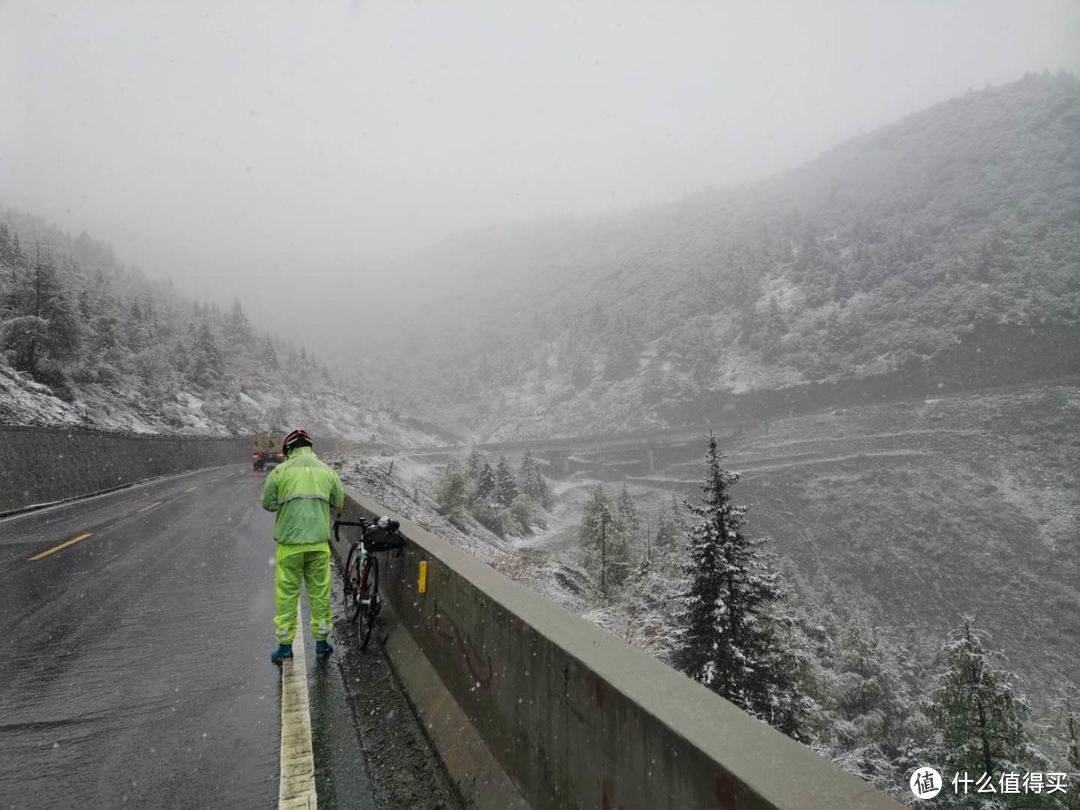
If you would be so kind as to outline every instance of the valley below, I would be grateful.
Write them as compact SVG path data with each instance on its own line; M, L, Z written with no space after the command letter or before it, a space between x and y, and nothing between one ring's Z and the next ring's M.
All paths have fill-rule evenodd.
M768 537L806 596L831 587L853 596L869 610L877 625L895 638L921 638L930 650L967 615L992 634L994 644L1004 649L1034 701L1075 675L1080 647L1080 387L1071 381L950 394L929 399L853 406L760 421L718 422L716 431L728 465L742 477L732 492L736 503L751 504L748 529ZM543 461L561 496L556 522L520 545L528 560L548 572L557 558L567 590L561 601L580 610L585 606L581 574L565 563L575 560L581 505L599 482L614 490L626 484L643 516L699 495L708 429L594 439L521 442ZM492 449L512 456L514 446L507 442Z

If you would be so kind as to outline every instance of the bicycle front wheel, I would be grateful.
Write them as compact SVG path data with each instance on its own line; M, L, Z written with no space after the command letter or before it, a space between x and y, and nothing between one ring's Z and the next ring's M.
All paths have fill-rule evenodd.
M361 579L362 585L360 590L359 607L359 613L360 621L358 631L361 650L365 649L371 636L380 606L378 587L378 560L373 556L368 556L366 563L366 570Z
M343 578L343 595L345 615L350 622L355 622L359 614L360 608L359 592L361 583L359 557L359 545L353 545L348 555Z

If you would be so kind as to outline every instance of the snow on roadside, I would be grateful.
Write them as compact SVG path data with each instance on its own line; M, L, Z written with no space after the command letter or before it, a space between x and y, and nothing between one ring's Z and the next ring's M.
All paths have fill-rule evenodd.
M581 616L588 609L593 588L591 578L576 562L576 529L566 516L571 510L561 508L549 519L548 528L531 535L500 538L467 515L459 524L441 515L431 494L442 467L412 456L353 456L326 459L341 475L343 482L454 545L466 550L501 573Z
M87 413L73 404L60 399L47 387L8 367L0 365L0 423L14 425L44 425L73 426L86 424L90 418Z
M197 389L180 391L154 404L147 402L136 383L122 377L109 384L69 381L73 401L64 401L48 387L0 362L0 424L48 427L76 427L128 433L215 436L243 435L269 429L303 426L315 434L402 447L440 446L456 439L433 425L428 425L370 405L359 399L329 389L315 390L301 396L270 389L239 390L231 394L216 392L204 394Z

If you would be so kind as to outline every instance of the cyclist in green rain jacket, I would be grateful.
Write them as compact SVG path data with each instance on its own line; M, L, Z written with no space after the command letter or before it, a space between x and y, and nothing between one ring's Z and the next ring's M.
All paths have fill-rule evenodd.
M316 642L316 657L325 657L334 651L327 640L332 622L330 599L330 508L341 509L344 502L344 491L338 474L317 458L313 452L311 436L305 430L293 430L283 441L283 452L287 459L268 475L262 492L261 505L265 509L276 513L274 532L276 545L275 602L275 633L279 648L270 655L275 665L293 657L292 644L296 633L301 582L306 582L311 609L311 630Z

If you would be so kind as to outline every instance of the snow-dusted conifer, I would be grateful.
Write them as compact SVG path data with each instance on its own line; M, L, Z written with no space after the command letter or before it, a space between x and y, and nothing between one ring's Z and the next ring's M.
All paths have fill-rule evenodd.
M972 628L970 619L965 619L963 627L952 632L941 647L938 657L938 671L927 711L937 730L930 754L940 771L952 773L966 771L977 776L982 773L1024 772L1039 769L1043 764L1024 727L1032 711L1024 697L1018 692L1014 675L1003 667L1005 660L1001 653L987 648L987 634Z
M631 536L635 536L639 531L641 527L641 521L632 497L629 492L627 487L624 483L616 503L618 513Z
M264 372L276 372L279 368L279 364L277 352L273 341L270 335L265 335L260 346L259 361Z
M529 449L525 449L522 462L519 472L520 489L534 501L546 509L551 509L554 504L548 485L543 475L540 464L536 460Z
M15 366L36 375L42 362L67 360L75 356L79 346L79 333L76 313L70 303L49 253L38 246L31 269L17 276L7 297L7 308L10 318L3 323L3 348L8 349Z
M628 571L628 555L627 530L610 496L602 485L597 485L584 507L583 519L580 534L582 545L586 551L586 565L596 572L597 579L606 590L619 585L625 580Z
M224 363L219 346L206 320L203 320L195 333L192 349L189 370L191 380L204 388L210 387L222 378Z
M703 503L686 505L697 521L688 537L679 623L679 641L673 656L674 665L722 696L788 734L796 734L806 701L797 690L797 665L786 652L783 640L783 622L779 612L785 592L764 546L768 538L747 538L742 532L748 507L731 505L729 489L738 479L738 475L721 467L721 456L714 436L709 439Z
M511 470L504 456L500 456L495 472L496 485L495 490L495 497L500 505L507 507L511 504L518 493L517 483Z
M554 497L548 484L542 473L540 466L536 465L533 472L532 489L538 493L537 498L544 509L553 509L555 504Z
M487 503L493 499L496 491L497 482L495 474L490 465L485 461L476 477L476 482L473 494L473 501L480 503Z
M1067 762L1076 775L1080 777L1080 706L1074 703L1070 695L1063 700L1064 713L1065 738L1067 745Z
M655 545L658 550L667 551L672 549L676 546L677 540L677 528L674 517L665 507L657 511L656 516Z
M1066 686L1064 693L1057 702L1058 713L1057 722L1057 729L1060 735L1059 750L1061 756L1055 757L1053 771L1064 771L1067 775L1068 790L1066 796L1060 798L1061 806L1069 810L1080 810L1080 790L1074 790L1075 786L1080 785L1080 690L1072 686ZM1062 767L1055 767L1058 760L1063 763Z
M451 519L460 519L466 501L467 485L466 477L457 461L451 461L447 465L435 488L435 497L440 513Z
M541 500L535 486L537 470L537 463L530 449L526 448L524 452L519 470L519 481L521 491L528 495L536 501Z
M252 343L254 336L251 326L243 310L239 300L235 298L225 323L225 335L227 340L233 347L248 346Z
M466 464L466 473L469 478L476 482L486 462L485 456L479 450L474 448L469 455Z

